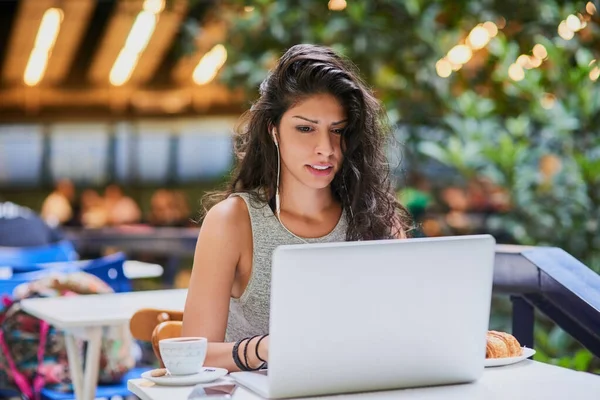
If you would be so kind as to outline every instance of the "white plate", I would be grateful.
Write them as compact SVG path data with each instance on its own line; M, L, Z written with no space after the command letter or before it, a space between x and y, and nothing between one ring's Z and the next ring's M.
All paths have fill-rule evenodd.
M508 365L516 363L524 360L534 355L537 352L533 349L528 348L523 346L523 351L521 356L516 357L500 358L486 358L484 365L486 367L494 367Z
M204 367L202 371L198 373L189 375L167 375L156 377L151 376L151 371L146 371L140 376L159 385L170 386L190 386L202 383L212 382L228 374L228 370L222 368Z

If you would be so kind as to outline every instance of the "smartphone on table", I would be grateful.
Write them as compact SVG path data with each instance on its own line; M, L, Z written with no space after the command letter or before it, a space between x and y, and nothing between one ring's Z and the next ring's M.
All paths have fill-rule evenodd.
M188 400L197 400L208 399L212 400L225 399L231 399L234 392L237 386L233 383L221 383L223 384L207 385L200 384L195 386L193 390L188 397Z

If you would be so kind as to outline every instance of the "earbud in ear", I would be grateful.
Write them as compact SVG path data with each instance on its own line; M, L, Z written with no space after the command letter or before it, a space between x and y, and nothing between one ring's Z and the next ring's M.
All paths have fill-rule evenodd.
M275 128L273 128L271 132L272 134L273 139L276 146L278 147L278 141Z

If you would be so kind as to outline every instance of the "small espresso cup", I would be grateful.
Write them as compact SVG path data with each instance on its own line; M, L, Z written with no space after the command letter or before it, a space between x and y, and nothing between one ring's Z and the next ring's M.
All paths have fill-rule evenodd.
M201 371L206 357L208 343L206 338L200 337L181 337L165 339L159 341L159 349L164 365L171 375L189 375L197 373Z

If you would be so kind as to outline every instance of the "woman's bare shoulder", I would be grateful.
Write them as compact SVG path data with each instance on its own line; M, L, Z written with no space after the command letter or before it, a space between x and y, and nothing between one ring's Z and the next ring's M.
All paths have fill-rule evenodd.
M209 210L204 219L205 223L208 220L223 223L231 223L240 222L240 219L248 219L248 210L245 200L238 196L231 196L217 203Z
M248 244L252 241L250 219L243 199L236 197L230 197L216 204L208 211L202 222L196 246L194 261L194 267L201 265L205 268L228 265L235 269L241 257L247 253ZM206 259L211 261L206 263Z
M252 239L250 219L247 207L245 201L238 196L232 196L217 203L207 213L202 223L199 238L199 242L207 239L212 243L221 240L227 241L229 245L237 245L241 248L245 247L247 241Z
M244 199L238 196L233 196L223 200L216 204L209 210L204 219L203 224L223 224L236 226L238 223L246 221L249 219L248 210Z

